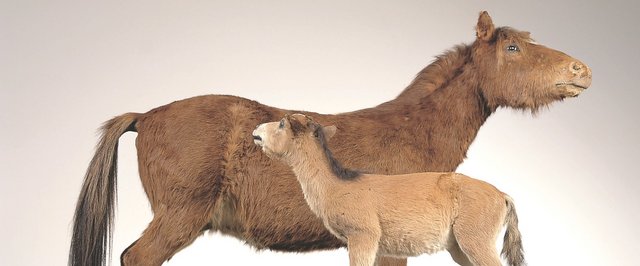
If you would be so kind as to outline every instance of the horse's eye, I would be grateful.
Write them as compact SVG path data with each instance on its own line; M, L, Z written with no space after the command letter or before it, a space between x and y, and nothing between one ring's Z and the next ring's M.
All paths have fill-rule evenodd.
M510 44L507 48L507 51L512 52L516 52L520 50L519 47L513 44L511 46Z
M284 128L285 123L284 119L282 119L279 124L279 128L281 129Z

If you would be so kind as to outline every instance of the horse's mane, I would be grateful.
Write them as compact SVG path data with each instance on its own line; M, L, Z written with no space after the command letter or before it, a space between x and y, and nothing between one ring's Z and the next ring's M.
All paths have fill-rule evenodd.
M411 101L418 101L439 89L446 86L452 79L462 72L462 67L471 60L471 45L460 44L436 57L434 61L419 72L407 88L401 92L397 99L403 103L411 103Z

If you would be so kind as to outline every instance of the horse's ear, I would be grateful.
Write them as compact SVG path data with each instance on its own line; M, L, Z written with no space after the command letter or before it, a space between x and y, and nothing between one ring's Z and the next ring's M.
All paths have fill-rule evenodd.
M490 16L489 15L487 11L482 11L479 16L476 28L476 35L479 40L486 41L490 41L493 37L495 29L495 27Z
M335 135L335 134L337 130L336 126L332 125L330 126L324 126L323 129L322 129L326 139L328 140Z

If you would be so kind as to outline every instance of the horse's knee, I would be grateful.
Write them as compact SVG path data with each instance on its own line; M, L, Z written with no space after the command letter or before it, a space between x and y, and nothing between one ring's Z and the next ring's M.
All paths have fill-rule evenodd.
M128 255L127 255L132 247L133 246L139 241L137 240L131 244L121 253L120 258L120 262L122 266L129 265L130 265L129 261L130 259Z
M138 239L128 246L121 254L120 259L121 266L147 265L151 265L149 259L144 257L144 254L141 254L140 250L135 248L137 243L138 244L140 239Z
M129 266L134 265L134 264L130 255L129 254L128 249L124 251L121 254L120 258L120 262L121 266Z

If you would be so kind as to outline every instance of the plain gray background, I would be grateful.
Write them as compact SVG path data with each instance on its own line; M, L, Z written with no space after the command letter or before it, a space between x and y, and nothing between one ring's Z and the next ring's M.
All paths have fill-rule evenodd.
M231 94L246 97L277 107L335 113L373 106L396 96L432 58L458 43L473 41L478 11L489 10L496 25L507 25L530 31L538 42L567 53L587 63L593 70L593 85L579 97L559 102L535 117L526 112L501 109L487 120L469 151L468 158L458 171L493 183L515 199L529 265L636 265L640 233L638 156L639 144L638 79L640 11L638 1L542 1L435 2L421 1L268 1L222 3L217 1L0 1L0 237L0 265L66 265L72 215L82 179L97 140L96 130L103 121L127 111L142 112L178 99L204 94ZM347 265L346 250L302 254L257 252L235 239L208 233L173 258L168 265L274 264L285 265ZM138 237L152 217L139 181L134 144L135 133L127 133L121 137L119 159L119 196L114 243L113 265L119 265L119 253ZM410 259L410 265L453 265L447 253Z

